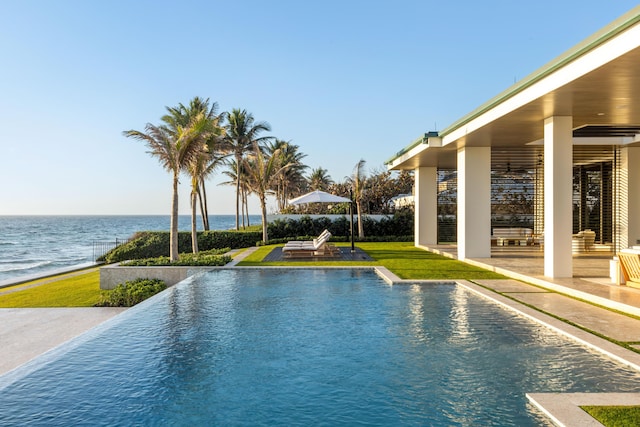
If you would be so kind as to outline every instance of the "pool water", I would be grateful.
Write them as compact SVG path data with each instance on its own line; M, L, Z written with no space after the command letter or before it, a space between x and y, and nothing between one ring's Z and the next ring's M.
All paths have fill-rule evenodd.
M82 338L43 357L39 361L0 378L0 425L265 425L420 425L443 426L507 425L520 426L548 425L547 420L526 402L526 392L640 392L640 374L455 285L387 285L372 272L355 270L233 270L215 271L177 285L89 332Z

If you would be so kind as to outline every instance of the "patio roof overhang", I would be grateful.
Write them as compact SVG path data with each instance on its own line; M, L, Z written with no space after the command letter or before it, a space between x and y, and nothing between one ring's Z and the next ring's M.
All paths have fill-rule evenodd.
M537 155L542 149L544 119L554 116L573 116L574 150L614 145L640 144L640 5L603 29L454 123L437 134L430 133L420 137L387 161L388 169L409 170L425 166L455 169L457 149L464 147L492 147L492 151L517 150L526 155L519 161L534 164ZM526 153L531 153L527 161Z

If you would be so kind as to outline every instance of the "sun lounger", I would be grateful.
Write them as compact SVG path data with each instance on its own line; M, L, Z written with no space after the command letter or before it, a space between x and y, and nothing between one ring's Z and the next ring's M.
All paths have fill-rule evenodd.
M640 288L640 250L634 249L624 249L617 254L627 286Z
M288 241L286 245L289 246L294 246L299 245L297 246L306 245L311 245L316 244L317 241L324 238L327 234L328 234L330 238L331 234L330 233L326 228L319 236L311 241L298 241L294 240L292 241Z
M331 233L325 230L319 237L312 242L298 242L296 241L288 242L282 249L284 256L289 258L298 257L312 257L333 256L338 252L336 247L328 243L329 238L331 237Z

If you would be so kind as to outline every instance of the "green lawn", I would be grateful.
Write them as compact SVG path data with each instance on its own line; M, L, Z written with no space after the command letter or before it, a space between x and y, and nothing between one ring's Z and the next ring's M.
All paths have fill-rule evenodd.
M355 265L384 266L403 279L433 279L437 280L506 278L504 276L445 257L430 253L414 247L412 242L363 242L356 245L369 254L375 261L297 261L263 262L261 261L276 245L263 246L238 264L244 266L351 266ZM0 289L0 308L55 307L85 307L92 306L100 300L99 277L99 269L92 269L76 275L68 274L42 279L8 288ZM22 289L17 292L2 294L1 293L10 289Z
M0 295L0 308L22 308L45 307L87 307L92 306L98 302L100 298L99 277L99 269L93 269L83 273L74 275L66 274L30 282L13 287L0 289L0 293L12 289L22 289L18 291Z
M449 258L428 252L415 247L412 242L362 242L357 244L359 248L368 253L374 260L365 262L361 261L294 261L262 262L262 259L277 245L270 245L262 247L242 261L237 265L246 266L258 266L262 265L281 266L370 265L382 265L403 279L429 279L440 280L463 279L505 279L505 276Z
M640 406L585 406L581 408L591 415L606 427L621 427L636 426L640 424Z

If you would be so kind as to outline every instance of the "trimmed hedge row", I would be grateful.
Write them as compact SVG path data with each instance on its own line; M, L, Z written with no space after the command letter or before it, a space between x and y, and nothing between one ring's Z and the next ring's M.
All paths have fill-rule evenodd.
M189 253L180 254L177 261L171 262L169 257L164 256L153 258L137 259L122 263L121 266L222 266L228 264L232 259L229 255L222 255L230 250L228 248L221 249L215 249L207 251L201 251L197 254Z
M120 245L97 260L109 263L114 263L126 260L165 257L169 257L170 241L170 232L139 232L127 243ZM200 251L206 251L214 249L229 248L233 249L254 246L262 237L262 233L258 231L245 232L239 231L206 231L198 233L198 247ZM181 253L192 253L191 232L178 232L178 246Z
M137 279L132 281L128 281L123 284L117 285L115 289L108 291L103 291L101 295L101 301L95 306L110 307L130 307L141 302L146 299L166 289L166 285L164 281L157 279Z
M274 242L280 239L295 239L298 235L303 240L316 237L325 229L332 233L332 241L347 241L350 236L350 222L348 217L340 217L333 221L327 217L322 217L314 219L308 216L303 216L299 220L287 219L278 219L268 225L268 231L270 242ZM406 210L401 210L392 216L384 217L379 222L368 217L363 217L363 223L366 241L413 241L414 223L413 212ZM357 223L354 224L354 232L357 236ZM354 216L355 223L358 217Z

